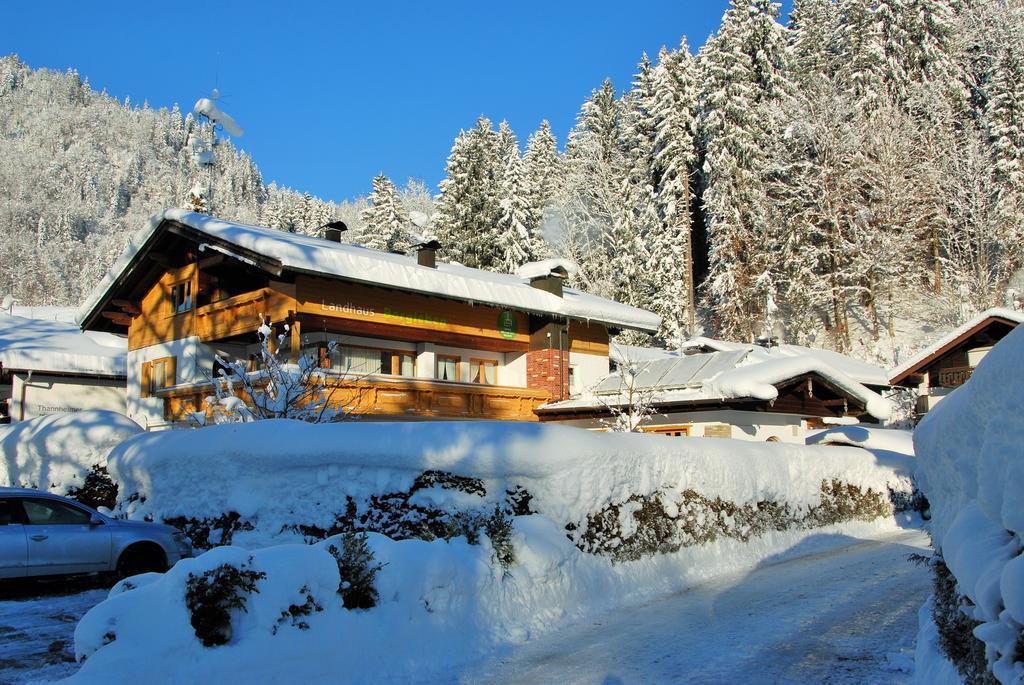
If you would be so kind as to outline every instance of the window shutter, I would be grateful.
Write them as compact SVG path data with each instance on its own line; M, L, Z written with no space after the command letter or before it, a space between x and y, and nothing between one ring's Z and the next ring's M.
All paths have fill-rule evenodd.
M145 398L151 396L152 366L152 362L144 362L141 366L140 380L141 384L140 389L140 397Z

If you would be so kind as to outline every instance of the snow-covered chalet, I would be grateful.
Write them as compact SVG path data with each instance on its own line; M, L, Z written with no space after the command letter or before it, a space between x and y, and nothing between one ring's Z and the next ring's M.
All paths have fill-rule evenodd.
M590 387L609 373L609 336L625 329L654 333L661 321L655 314L562 286L568 267L558 259L529 265L517 275L499 274L436 261L436 242L420 244L416 255L405 256L269 228L238 224L177 208L157 213L137 235L80 308L77 316L83 330L125 334L129 345L127 414L146 428L166 427L202 412L217 369L216 357L257 361L257 329L268 321L278 335L289 329L280 349L293 360L315 358L334 390L330 398L354 413L389 419L432 418L538 420L536 409L547 402L568 399L571 389Z
M627 413L641 410L644 415L630 417L642 431L673 436L723 437L747 440L803 443L808 434L831 425L864 423L878 425L891 417L893 406L884 396L889 386L885 369L827 350L787 344L765 347L701 337L684 342L679 353L656 349L613 345L612 355L616 369L589 391L567 400L552 402L538 409L543 420L564 422L584 428L601 429Z

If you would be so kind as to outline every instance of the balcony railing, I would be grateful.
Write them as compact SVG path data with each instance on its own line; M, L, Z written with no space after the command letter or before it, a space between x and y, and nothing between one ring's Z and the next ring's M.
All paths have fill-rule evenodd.
M973 371L973 367L967 366L962 366L958 367L950 367L939 370L938 375L938 387L951 388L955 388L964 384L971 376Z
M547 391L515 387L462 383L410 378L328 378L325 389L331 405L341 408L347 413L399 418L441 418L534 421L539 419L533 410L550 399ZM165 399L165 419L172 422L185 421L197 412L211 413L202 403L212 392L210 385L204 383L163 390L155 394Z

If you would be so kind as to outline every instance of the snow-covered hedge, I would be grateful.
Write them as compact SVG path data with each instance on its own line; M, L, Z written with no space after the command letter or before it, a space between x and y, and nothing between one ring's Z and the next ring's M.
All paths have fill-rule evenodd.
M965 677L973 677L976 672L969 650L952 654L957 643L971 643L970 632L984 643L984 659L1001 683L1020 683L1024 678L1024 545L1021 537L1024 532L1024 326L1020 327L992 349L967 383L944 399L922 422L915 433L915 445L920 464L918 482L931 503L933 540L939 555L933 562L937 575L934 615L941 640ZM948 571L954 581L944 586L941 581Z
M89 682L166 681L170 671L176 681L396 682L455 674L461 665L491 650L538 636L595 613L684 588L712 576L748 569L799 544L805 550L895 528L893 500L909 500L911 458L873 455L864 449L596 433L561 426L476 422L314 425L287 421L263 422L139 436L116 448L108 463L125 496L119 514L174 521L200 531L204 522L227 522L212 527L211 544L227 531L235 543L180 563L165 575L131 579L85 617L76 631L76 653L87 659L76 678ZM227 645L204 647L186 597L213 576L231 579L208 614L231 605ZM367 547L374 555L346 568L330 550L340 538L297 544L367 528ZM372 566L378 603L368 610L346 610L343 591ZM253 590L239 589L250 578Z
M624 544L639 531L633 512L654 499L672 520L720 509L727 526L743 507L786 506L790 518L799 519L822 506L823 490L841 490L852 498L868 496L876 507L911 491L909 470L912 460L895 455L878 456L862 450L729 441L672 439L659 436L597 433L555 425L499 422L359 423L317 425L281 420L137 436L112 451L108 469L123 491L119 512L131 518L171 520L202 534L204 524L212 524L211 543L226 542L220 532L231 534L231 543L250 548L283 542L310 541L351 529L373 530L397 538L448 538L462 533L458 515L488 515L497 504L516 514L540 513L580 538L596 524L607 530L608 509L615 506L623 518L615 533Z
M100 410L90 410L73 413L54 414L0 428L0 485L39 488L63 495L70 495L89 505L112 506L116 492L111 481L105 476L107 456L115 446L143 431L138 424L122 414Z

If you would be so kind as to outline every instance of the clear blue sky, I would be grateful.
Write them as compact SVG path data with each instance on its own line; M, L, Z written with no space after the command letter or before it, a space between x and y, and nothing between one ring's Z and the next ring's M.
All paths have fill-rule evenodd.
M77 2L13 2L0 13L0 54L17 53L33 68L76 69L98 90L158 107L179 103L184 111L218 85L223 108L247 130L239 145L253 155L266 179L336 201L370 192L372 176L383 171L400 185L409 177L420 178L433 188L442 177L445 160L458 130L471 127L479 115L508 120L522 142L546 117L562 145L584 98L608 76L620 90L627 86L643 51L654 57L662 44L676 46L684 33L695 51L717 27L728 0L651 0L642 4L619 2L372 2L219 2L213 3Z

